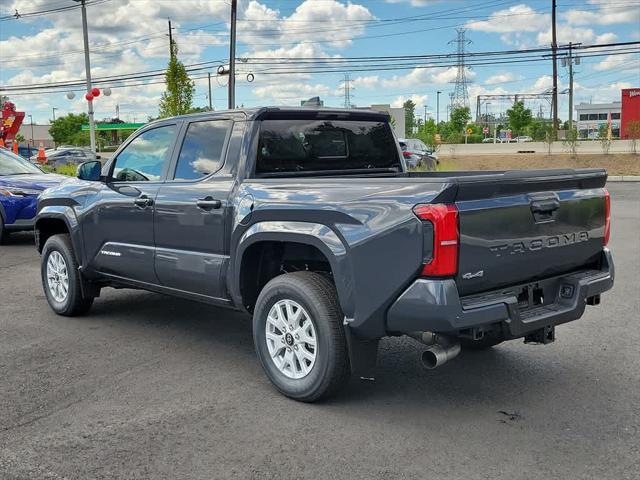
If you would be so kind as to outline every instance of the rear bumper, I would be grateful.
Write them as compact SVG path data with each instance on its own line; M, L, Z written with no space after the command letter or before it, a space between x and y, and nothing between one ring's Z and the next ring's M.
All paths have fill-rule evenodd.
M614 280L614 268L610 251L604 248L599 269L589 269L549 278L529 284L520 285L478 295L460 298L454 280L419 279L409 286L392 305L387 314L387 332L392 333L403 333L419 331L428 331L461 335L472 329L492 329L499 323L506 338L517 338L544 327L557 325L577 319L583 315L588 299L612 288ZM538 305L518 303L518 293L530 287L542 295L544 301Z

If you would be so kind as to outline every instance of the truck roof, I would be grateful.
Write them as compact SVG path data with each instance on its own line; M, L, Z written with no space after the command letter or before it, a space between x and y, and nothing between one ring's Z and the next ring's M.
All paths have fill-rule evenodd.
M212 118L220 116L230 116L241 115L250 120L259 120L269 118L278 118L285 115L287 119L331 118L336 119L365 120L374 121L388 121L390 117L388 113L383 111L378 111L366 108L358 109L331 108L317 107L254 107L252 108L243 108L227 110L221 110L202 112L161 119L160 121L164 121L172 119L177 119Z

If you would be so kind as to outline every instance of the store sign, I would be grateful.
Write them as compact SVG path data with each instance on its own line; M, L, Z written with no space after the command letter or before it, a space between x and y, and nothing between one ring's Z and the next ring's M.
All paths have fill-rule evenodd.
M631 97L640 96L640 90L630 90L629 93L629 97Z

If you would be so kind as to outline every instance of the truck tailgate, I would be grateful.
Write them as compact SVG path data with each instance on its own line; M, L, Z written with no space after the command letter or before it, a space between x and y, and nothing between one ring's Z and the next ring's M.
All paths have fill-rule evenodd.
M459 214L460 243L458 272L456 280L460 293L466 295L535 280L583 268L598 261L602 250L605 233L605 191L606 173L602 170L507 172L501 176L485 179L471 177L457 181L455 199Z

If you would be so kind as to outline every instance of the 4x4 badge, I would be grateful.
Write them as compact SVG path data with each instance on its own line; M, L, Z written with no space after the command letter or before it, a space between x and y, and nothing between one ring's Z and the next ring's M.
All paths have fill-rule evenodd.
M470 272L463 274L462 277L464 279L470 279L483 277L484 273L483 269L474 273Z

